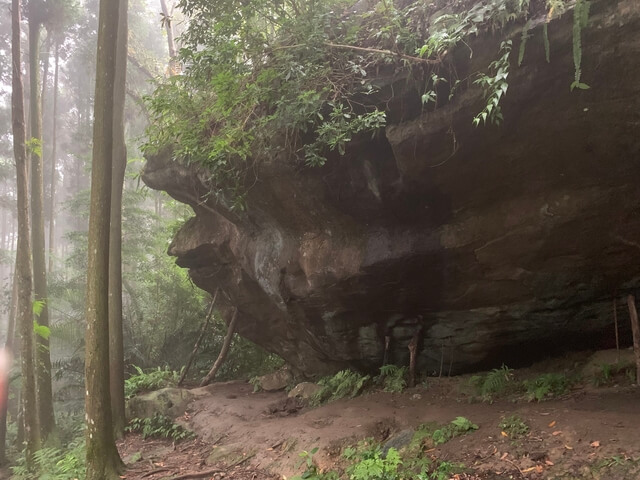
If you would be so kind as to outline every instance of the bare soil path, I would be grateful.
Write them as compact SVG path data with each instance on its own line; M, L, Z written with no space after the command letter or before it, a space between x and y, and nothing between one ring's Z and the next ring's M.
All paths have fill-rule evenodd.
M181 421L195 431L199 440L175 446L165 443L157 461L139 471L129 471L128 479L176 478L179 472L221 470L203 478L251 479L284 478L302 474L298 453L320 447L313 459L321 470L340 470L345 465L341 455L343 448L368 437L384 442L424 423L447 424L458 416L464 416L479 426L478 430L426 451L425 455L442 460L465 463L469 471L453 479L485 479L640 480L640 388L629 386L598 388L583 383L561 398L536 403L513 397L504 398L492 403L470 403L470 397L461 392L460 385L466 380L459 378L429 379L428 385L406 390L401 395L378 391L352 399L343 399L318 408L301 407L287 398L286 392L253 392L252 385L240 382L220 383L191 390L196 397ZM501 419L515 414L522 418L530 428L529 434L519 439L508 438L499 426ZM132 453L141 448L135 441L122 451ZM172 461L176 464L175 468L166 466ZM151 473L154 468L168 470Z

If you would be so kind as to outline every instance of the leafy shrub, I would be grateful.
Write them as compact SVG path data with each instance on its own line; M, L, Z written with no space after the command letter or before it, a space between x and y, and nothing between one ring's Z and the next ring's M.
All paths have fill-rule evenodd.
M517 438L525 436L529 431L529 427L523 420L520 416L516 415L512 415L508 417L503 418L499 425L500 429L505 433L511 438Z
M317 406L327 402L334 401L346 397L352 398L356 396L362 391L366 384L370 379L369 375L364 376L350 370L344 370L337 373L333 376L321 378L318 383L322 388L315 393L310 401L312 405Z
M563 374L553 373L548 373L531 380L526 380L523 384L529 401L537 400L538 402L546 398L558 396L566 393L571 385L571 382L567 376Z
M151 391L170 386L175 385L179 378L179 373L166 368L161 368L151 369L146 372L137 366L133 366L138 373L125 380L125 394L126 398L130 398L138 393L146 391Z
M513 379L513 370L503 364L501 368L494 369L484 375L476 375L471 377L470 382L471 386L475 388L476 392L479 394L483 401L492 402L496 396L506 394L510 387L515 386Z
M400 455L396 449L390 447L385 457L380 449L373 451L358 462L351 466L348 470L351 480L394 480L400 477L398 469L402 462Z
M406 388L407 384L405 379L407 372L407 367L399 367L395 365L385 365L380 368L380 376L378 377L382 382L385 391L392 393L400 393Z
M141 419L137 418L132 419L126 429L128 432L140 432L145 439L149 437L157 437L168 438L177 441L193 438L194 433L175 423L167 416L156 413L153 417Z
M455 437L463 435L473 430L477 430L479 427L464 417L457 417L457 418L445 426L433 432L432 437L434 445L438 445L443 444Z

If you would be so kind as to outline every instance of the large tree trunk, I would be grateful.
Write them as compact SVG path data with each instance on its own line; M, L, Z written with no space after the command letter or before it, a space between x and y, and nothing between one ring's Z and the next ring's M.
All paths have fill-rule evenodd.
M86 394L85 405L87 429L86 436L86 450L87 480L105 480L118 479L122 464L115 445L112 421L109 374L109 329L108 306L109 250L113 141L113 103L116 63L117 37L119 18L119 0L100 0L95 94L89 232L88 237L88 262L86 316L87 320L85 370Z
M48 270L50 275L53 270L55 258L55 210L57 175L57 136L59 77L59 64L60 48L59 41L56 39L55 50L54 83L53 86L53 111L52 115L53 119L51 164L50 176L50 189L49 218L50 219L49 228L49 247Z
M31 183L32 247L34 296L36 301L44 302L37 320L40 325L49 326L47 298L47 290L45 246L42 141L42 115L40 93L39 70L39 54L41 23L38 17L41 13L38 9L39 3L30 2L28 26L29 30L29 47L30 91L31 97L30 106L31 142L33 146L38 144L39 148L31 148ZM53 429L55 424L53 409L51 378L51 364L49 346L49 339L37 335L36 360L36 386L39 421L42 439L45 439Z
M20 29L21 0L12 0L12 122L14 155L16 164L18 239L16 257L16 276L18 283L18 301L17 320L20 327L21 342L22 400L23 407L27 465L31 466L34 452L40 448L40 438L37 413L33 345L33 318L31 301L32 287L32 270L30 250L28 188L26 142L26 130L24 116L23 86L21 72Z
M122 298L122 208L123 186L127 157L124 129L124 110L125 106L128 22L127 23L128 0L120 0L115 81L113 103L113 160L112 171L109 254L109 328L110 386L114 433L117 439L123 436L125 424L124 365Z

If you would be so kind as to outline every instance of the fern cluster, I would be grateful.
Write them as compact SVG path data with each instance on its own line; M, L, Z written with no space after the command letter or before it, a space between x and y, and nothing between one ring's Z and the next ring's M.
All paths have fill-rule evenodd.
M77 440L64 449L54 448L44 448L35 452L33 456L33 468L31 471L26 464L25 457L21 456L16 465L11 467L12 473L12 478L16 480L30 480L37 477L40 480L76 480L80 478L84 478L86 470L85 463L85 459L86 453L84 440ZM34 471L39 473L34 477Z
M504 365L500 368L491 370L491 371L483 375L476 375L470 378L470 382L482 399L483 401L492 402L495 398L497 396L505 394L510 388L515 386L513 379L513 370Z
M382 383L384 390L391 393L400 393L406 388L407 384L405 379L407 374L407 368L389 364L390 365L385 365L380 368L380 374L378 378Z
M337 373L333 376L323 378L317 383L322 388L316 392L311 400L311 404L316 406L346 397L352 398L358 395L364 388L371 377L368 375L364 375L348 370L344 370Z

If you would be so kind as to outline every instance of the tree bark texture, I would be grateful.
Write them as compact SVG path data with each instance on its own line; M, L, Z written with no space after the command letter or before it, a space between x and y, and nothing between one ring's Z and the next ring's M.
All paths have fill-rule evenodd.
M109 0L100 0L98 27L98 38L94 117L89 230L88 235L88 264L86 314L87 325L85 347L85 383L86 387L85 410L87 428L86 435L86 452L87 480L106 480L117 479L122 465L115 445L112 422L109 375L109 333L108 300L110 204L113 148L113 100L115 79L119 1Z
M25 454L28 466L32 465L33 453L40 448L40 439L37 413L34 356L32 300L32 272L29 224L28 185L26 141L26 130L24 112L24 96L21 67L20 26L21 0L12 0L12 119L13 145L16 167L18 236L16 258L16 274L18 293L17 320L19 327L21 343L21 360L22 388L21 397L24 423L23 423L26 445Z
M109 350L110 374L110 386L113 427L116 438L123 437L125 425L124 368L123 317L122 310L122 208L123 186L127 160L124 126L124 117L126 85L127 46L128 24L127 20L128 0L120 0L120 5L117 44L115 80L113 103L113 159L112 172L109 253Z
M210 371L206 376L201 382L200 386L204 386L208 385L212 381L225 360L229 350L235 329L236 322L238 314L237 307L234 312L225 337L222 348L219 355Z
M41 23L39 18L38 3L34 4L30 3L28 24L29 34L30 103L31 147L31 189L30 193L31 207L33 278L34 296L35 300L44 302L41 312L37 319L40 325L49 326L47 298L47 290L44 217L42 124L42 107L40 91L39 56ZM49 340L40 336L36 336L37 343L36 350L36 391L41 437L46 438L53 429L55 424L53 409L51 378L51 365L49 345Z

